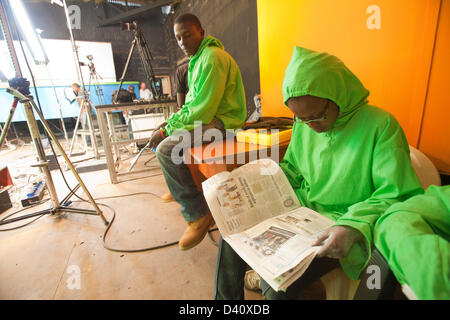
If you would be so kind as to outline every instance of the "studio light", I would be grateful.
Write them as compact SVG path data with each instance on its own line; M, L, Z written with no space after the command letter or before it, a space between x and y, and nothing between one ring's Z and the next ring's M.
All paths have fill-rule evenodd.
M12 65L11 59L8 53L2 50L1 52L0 50L0 70L6 78L6 79L10 80L16 76L16 73Z
M17 24L28 48L31 53L36 64L40 65L44 65L48 64L48 59L46 55L42 45L39 39L28 15L23 5L22 0L8 0L9 3L14 15L16 20L21 22Z

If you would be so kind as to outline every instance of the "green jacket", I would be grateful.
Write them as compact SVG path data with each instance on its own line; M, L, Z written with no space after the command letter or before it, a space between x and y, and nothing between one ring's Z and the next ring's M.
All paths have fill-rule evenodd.
M233 58L225 51L223 46L220 41L210 36L204 38L196 54L190 58L188 73L188 77L189 91L186 97L185 105L176 113L171 116L167 121L166 131L169 136L175 131L180 129L191 130L194 128L194 121L200 121L204 124L208 124L215 118L221 121L226 129L236 129L241 128L245 121L247 113L246 108L245 93L239 68Z
M370 258L373 228L376 221L385 210L395 202L404 200L423 191L410 161L409 148L403 131L396 119L388 112L368 104L367 98L369 93L355 75L337 57L324 53L318 53L300 47L296 47L286 73L283 85L284 102L293 97L309 95L332 100L340 109L339 117L331 130L324 133L317 133L304 124L295 124L290 144L280 165L287 176L301 202L306 206L336 221L336 225L348 226L358 230L364 235L364 241L353 246L346 258L340 260L344 270L350 278L357 279Z
M430 186L423 195L413 197L402 203L397 203L390 207L377 222L375 227L374 238L375 245L385 258L397 279L400 283L409 285L419 299L450 299L450 186L439 187Z

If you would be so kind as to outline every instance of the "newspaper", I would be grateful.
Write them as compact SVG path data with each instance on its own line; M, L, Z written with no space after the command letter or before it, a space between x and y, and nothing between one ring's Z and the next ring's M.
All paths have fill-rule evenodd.
M232 172L222 172L208 179L202 184L205 197L217 225L225 241L276 291L283 291L303 274L321 247L310 245L321 231L333 225L333 221L316 212L301 205L294 191L280 167L272 159L261 159L249 163L236 169Z

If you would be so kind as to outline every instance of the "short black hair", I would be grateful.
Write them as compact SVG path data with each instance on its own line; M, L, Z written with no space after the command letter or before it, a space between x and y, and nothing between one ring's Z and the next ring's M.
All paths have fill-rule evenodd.
M177 24L187 23L188 22L193 24L199 28L199 29L203 29L200 21L197 16L194 15L189 13L185 13L187 14L183 14L177 17L174 22L174 25Z

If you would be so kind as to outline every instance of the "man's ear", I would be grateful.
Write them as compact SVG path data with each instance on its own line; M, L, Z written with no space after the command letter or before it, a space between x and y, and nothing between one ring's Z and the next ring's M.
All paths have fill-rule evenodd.
M205 30L203 29L201 29L201 34L203 38L205 34Z

